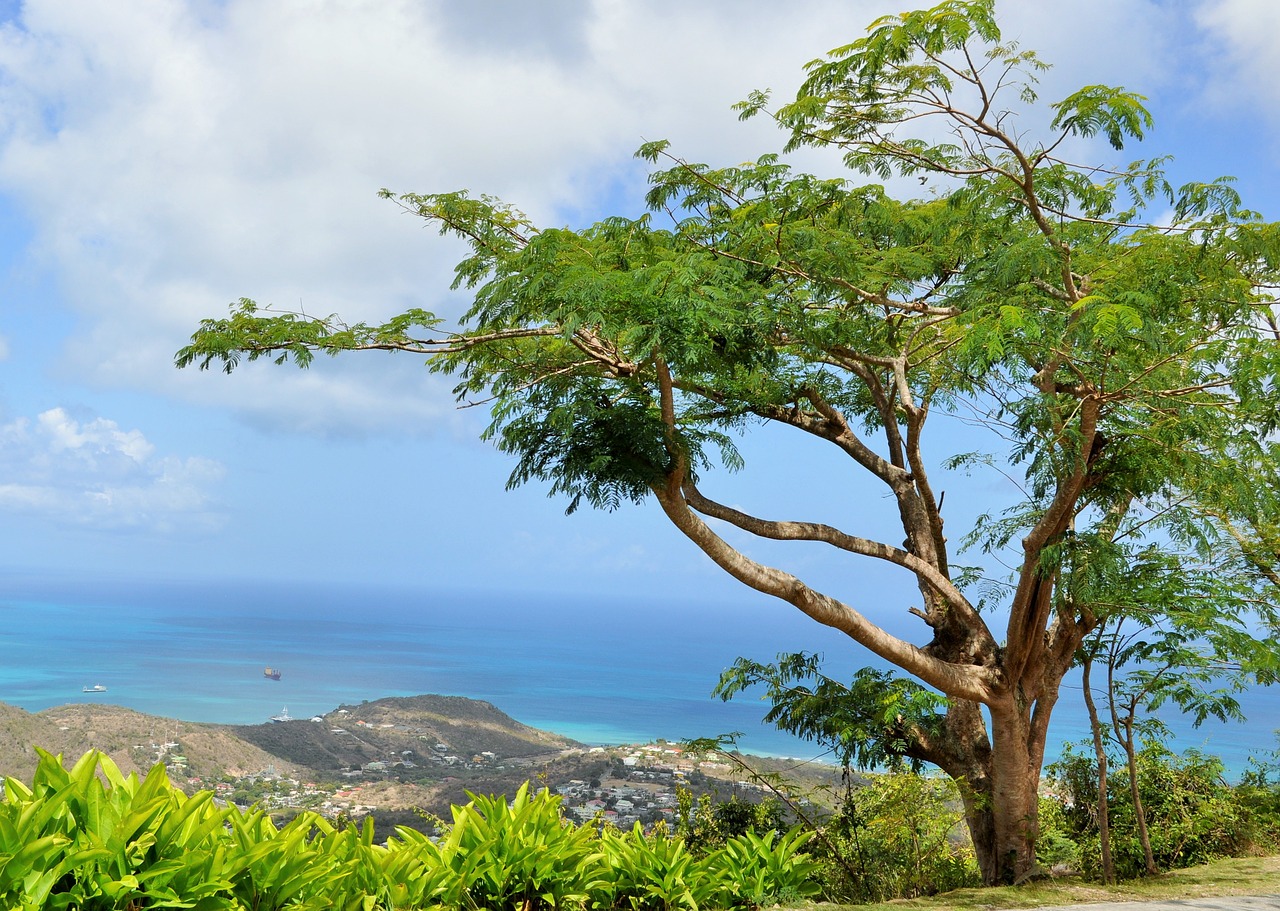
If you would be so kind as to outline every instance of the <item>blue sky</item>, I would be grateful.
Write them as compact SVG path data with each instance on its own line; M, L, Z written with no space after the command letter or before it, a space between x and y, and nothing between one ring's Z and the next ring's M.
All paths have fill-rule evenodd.
M794 92L804 62L858 35L869 21L900 3L810 0L459 2L417 0L113 0L112 4L37 0L0 6L0 264L0 571L132 578L241 577L570 593L618 590L661 597L732 599L740 593L649 506L569 516L540 489L503 490L510 462L476 439L485 416L454 409L448 386L405 355L324 360L305 373L258 363L231 376L173 369L172 358L202 316L220 315L237 297L371 320L413 305L455 314L466 301L447 290L458 249L375 196L380 187L425 193L467 187L511 200L544 224L575 224L639 207L645 173L630 157L641 141L668 137L676 153L693 160L732 164L776 148L782 139L762 120L739 124L729 106L759 86ZM1007 0L999 8L1005 31L1055 64L1042 89L1050 101L1085 83L1115 83L1149 95L1158 129L1135 151L1084 150L1107 162L1172 152L1179 179L1235 175L1250 206L1280 218L1275 176L1280 147L1280 6L1269 0L1080 0L1069 5ZM748 442L748 473L707 486L711 494L781 517L843 521L868 507L833 459L808 460L777 433ZM892 583L891 573L804 550L789 567L839 596L864 596ZM956 525L1002 489L995 476L952 481ZM812 152L800 165L838 174L832 158ZM888 598L868 612L901 611L905 602Z

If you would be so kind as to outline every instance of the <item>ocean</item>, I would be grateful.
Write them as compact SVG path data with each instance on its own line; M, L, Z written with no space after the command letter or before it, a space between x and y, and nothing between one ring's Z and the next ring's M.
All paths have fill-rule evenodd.
M434 693L488 700L517 720L591 744L636 743L738 733L740 748L759 754L829 761L821 748L762 724L765 703L748 695L725 703L709 695L721 672L739 655L767 661L781 651L818 650L837 679L865 662L869 653L782 605L759 600L731 603L652 601L615 595L559 599L508 592L408 591L388 588L224 582L173 583L75 582L0 576L0 700L30 711L90 700L122 705L145 713L200 722L256 724L286 709L293 718L304 718L379 697ZM1242 696L1249 720L1242 724L1209 723L1197 730L1178 716L1167 716L1176 749L1195 748L1221 756L1233 777L1277 746L1274 730L1280 725L1280 692L1259 689ZM1048 759L1056 758L1064 742L1079 742L1088 734L1078 685L1068 681L1054 716ZM279 682L263 677L267 665L281 669ZM81 688L101 684L106 693L86 695Z

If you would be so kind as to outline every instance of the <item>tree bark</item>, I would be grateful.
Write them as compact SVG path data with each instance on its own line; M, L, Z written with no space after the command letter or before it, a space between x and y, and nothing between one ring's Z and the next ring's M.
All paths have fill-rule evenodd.
M1040 763L1036 735L1028 713L1012 703L990 711L992 740L988 740L987 726L979 704L953 698L948 711L942 739L926 757L956 781L963 801L965 817L982 879L988 885L1014 884L1025 879L1035 868L1035 840L1038 829L1037 819Z
M1123 740L1129 772L1130 784L1135 820L1140 842L1143 849L1146 875L1155 876L1160 872L1154 860L1145 813L1140 794L1137 759L1132 724L1132 714L1123 721L1124 734Z
M993 753L991 765L993 827L995 839L994 851L982 867L984 881L990 884L1017 884L1036 868L1035 844L1038 833L1038 799L1040 764L1033 756L1029 712L1013 700L1013 705L991 707Z
M1086 654L1083 664L1082 682L1084 699L1089 717L1096 757L1098 778L1097 821L1099 829L1102 875L1103 882L1108 885L1117 882L1113 858L1111 853L1108 797L1108 762L1103 739L1103 728L1091 690L1090 675L1093 659L1091 654Z

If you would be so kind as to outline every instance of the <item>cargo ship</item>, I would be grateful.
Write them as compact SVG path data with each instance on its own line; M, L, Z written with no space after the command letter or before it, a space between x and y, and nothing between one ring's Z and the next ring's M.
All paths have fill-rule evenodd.
M280 681L282 675L279 669L268 666L264 668L264 677L273 680Z

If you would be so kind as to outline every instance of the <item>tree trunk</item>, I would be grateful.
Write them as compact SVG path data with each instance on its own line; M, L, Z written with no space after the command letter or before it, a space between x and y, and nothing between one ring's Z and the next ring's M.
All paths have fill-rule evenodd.
M995 868L989 860L997 855L991 784L991 748L982 708L977 702L951 698L949 702L944 722L945 735L936 742L934 752L916 757L938 766L956 783L963 803L965 820L984 881L988 881L988 871Z
M996 849L983 871L984 879L988 884L1015 884L1024 880L1036 868L1035 843L1038 832L1039 763L1033 761L1030 740L1030 725L1024 709L991 709L993 750L991 766L993 823Z
M1084 698L1092 731L1097 764L1098 780L1097 819L1099 829L1102 875L1103 883L1112 884L1116 882L1116 877L1110 842L1109 812L1108 803L1108 763L1103 738L1103 727L1091 692L1090 675L1093 660L1091 655L1087 654L1084 660L1082 682Z
M1131 792L1135 821L1144 855L1145 873L1154 876L1160 872L1154 860L1144 808L1141 800L1138 773L1138 766L1133 732L1132 712L1123 720L1124 730L1123 740L1129 772Z
M981 713L974 704L969 704L957 715L964 722L957 725L955 715L950 718L949 731L953 740L952 762L941 758L937 763L958 783L964 806L965 816L982 879L986 885L1014 884L1023 880L1036 869L1035 840L1038 829L1038 808L1039 764L1031 746L1031 728L1028 718L1016 708L991 712L992 748L973 750L968 748L974 741L986 739ZM956 699L952 709L961 708Z
M966 823L968 828L983 882L989 885L995 882L992 877L996 876L996 867L994 860L998 855L995 834L994 816L991 805L989 790L980 791L966 786L969 782L960 782Z

